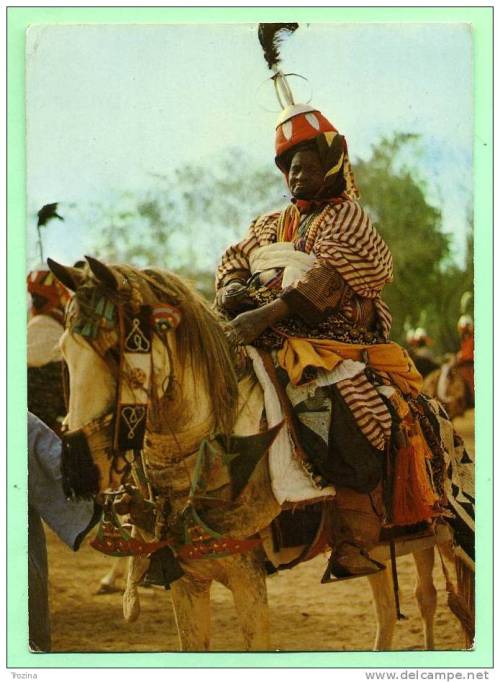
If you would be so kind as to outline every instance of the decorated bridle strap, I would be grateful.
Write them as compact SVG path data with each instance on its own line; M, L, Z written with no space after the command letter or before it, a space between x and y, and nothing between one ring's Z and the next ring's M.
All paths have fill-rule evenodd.
M125 305L118 305L118 314L120 357L120 366L118 383L114 447L116 451L135 450L142 450L146 428L148 404L150 397L152 366L152 338L154 332L166 343L165 335L168 331L177 327L181 320L181 311L173 305L163 303L155 306L141 305L130 314L125 314Z
M149 398L151 375L151 350L152 346L151 331L151 306L140 306L138 310L131 315L125 315L123 305L118 305L119 340L120 348L120 367L117 391L116 419L115 423L114 446L115 451L142 450L146 426L147 409Z

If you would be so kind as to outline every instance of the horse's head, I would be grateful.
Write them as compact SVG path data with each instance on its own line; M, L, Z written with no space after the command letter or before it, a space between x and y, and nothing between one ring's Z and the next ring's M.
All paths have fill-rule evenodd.
M209 395L215 430L230 434L236 413L237 385L230 351L220 323L208 306L187 284L173 274L155 270L140 271L125 265L109 266L87 256L87 266L82 270L63 266L49 259L49 268L65 286L74 292L66 312L65 330L60 343L69 376L69 404L64 441L67 478L71 478L69 486L77 495L88 495L119 486L134 452L142 449L149 403L161 394L168 397L170 382L174 374L180 387L175 398L186 400L186 386Z
M74 292L66 312L65 331L59 344L69 373L69 401L64 440L65 454L63 460L68 487L78 495L94 494L105 489L118 487L133 450L141 448L140 438L144 433L151 355L150 307L142 305L141 293L131 271L127 275L125 267L105 265L95 259L87 257L88 266L83 270L63 266L49 259L48 264L55 276L68 288Z

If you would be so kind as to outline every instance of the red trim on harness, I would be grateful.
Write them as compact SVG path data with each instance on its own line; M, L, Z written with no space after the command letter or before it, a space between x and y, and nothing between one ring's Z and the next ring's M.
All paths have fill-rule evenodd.
M108 555L117 556L148 556L164 546L170 546L181 560L208 558L218 558L234 554L247 552L257 547L262 542L258 538L242 540L227 538L220 538L202 542L197 542L176 547L172 540L168 540L147 542L136 538L130 538L126 539L120 536L109 534L100 537L96 537L89 543L94 549Z
M187 544L177 548L177 555L182 560L209 558L218 558L229 555L251 551L261 544L261 540L257 538L252 539L240 540L229 538L219 538L207 542Z
M126 539L121 537L111 536L106 536L103 538L96 537L89 543L93 548L105 554L116 556L129 556L134 555L143 556L147 556L153 553L160 548L171 544L169 540L161 541L146 542L135 538Z

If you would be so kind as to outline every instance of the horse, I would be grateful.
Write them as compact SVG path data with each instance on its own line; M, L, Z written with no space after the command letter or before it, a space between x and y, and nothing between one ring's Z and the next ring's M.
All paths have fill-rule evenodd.
M148 485L154 488L155 517L154 530L134 529L132 539L144 550L131 558L124 599L124 616L131 622L140 615L137 588L149 564L145 548L158 547L163 530L183 524L186 545L177 539L162 541L175 549L180 572L170 586L181 651L208 651L210 647L210 585L215 580L231 590L247 651L270 651L265 561L258 537L281 512L281 506L273 494L266 451L254 461L253 469L236 496L229 473L231 465L222 466L216 451L218 434L237 434L241 438L253 438L263 421L263 389L249 366L237 375L235 355L222 324L207 303L189 286L175 274L154 269L139 270L128 265L109 266L87 256L89 267L84 272L49 261L50 270L75 294L67 310L66 327L60 346L69 371L70 395L65 449L81 467L72 477L76 493L105 495L120 488L131 450L139 450ZM434 648L433 625L437 594L433 583L434 547L440 538L432 536L396 544L396 554L413 553L417 577L415 592L423 622L425 648ZM374 600L377 627L374 650L389 650L397 617L391 572L386 570L368 577ZM131 437L128 451L115 448L118 439ZM388 560L388 547L375 548L381 560ZM449 535L439 540L444 548L450 543ZM134 440L142 425L142 439ZM151 325L150 335L141 320Z
M438 398L445 408L451 420L461 416L469 409L474 407L474 385L473 364L469 362L459 363L454 355L450 360L439 368L429 373L424 380L423 390L427 395Z

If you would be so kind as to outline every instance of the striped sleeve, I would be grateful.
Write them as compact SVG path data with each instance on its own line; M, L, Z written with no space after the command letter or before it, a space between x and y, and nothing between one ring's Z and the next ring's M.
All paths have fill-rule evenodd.
M356 202L346 201L329 209L324 217L324 223L313 248L314 252L318 259L326 262L338 272L346 282L358 295L369 298L378 297L384 285L393 279L392 257L388 247L373 226L368 215Z

